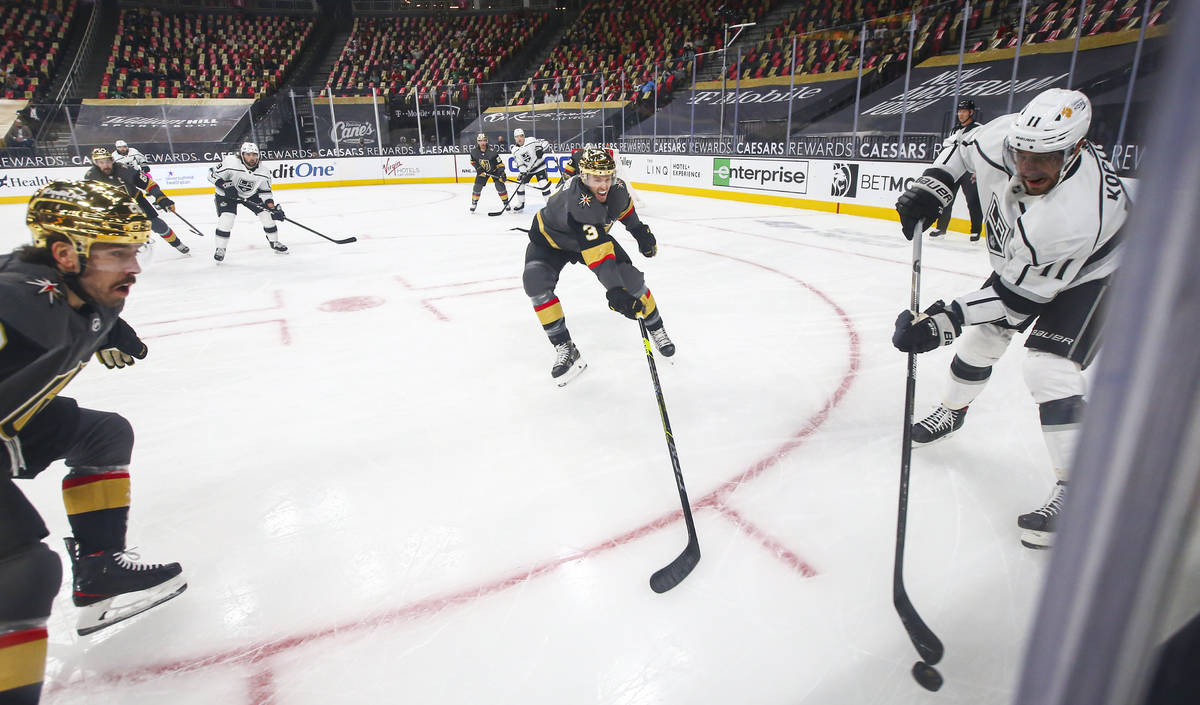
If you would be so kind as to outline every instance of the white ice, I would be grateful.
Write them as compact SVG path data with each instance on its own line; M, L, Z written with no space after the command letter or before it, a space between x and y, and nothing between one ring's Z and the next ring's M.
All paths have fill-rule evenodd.
M335 237L357 235L358 243L338 246L284 223L285 257L269 251L256 219L240 215L225 264L212 261L214 214L211 196L179 197L178 210L206 234L177 230L193 251L184 258L159 241L124 313L149 346L149 357L122 371L91 364L64 392L85 406L121 412L136 428L130 541L145 560L182 562L191 586L179 599L91 637L76 637L68 579L54 605L45 701L56 705L417 703L502 705L744 703L774 705L1002 704L1012 697L1048 554L1020 547L1015 517L1040 505L1053 480L1033 404L1020 376L1023 349L1015 342L957 436L914 452L905 581L914 605L945 644L942 692L931 696L908 673L917 656L892 606L892 573L906 358L890 345L893 320L909 299L911 249L894 222L642 191L645 218L660 240L659 257L644 260L620 225L614 231L645 273L679 353L658 368L704 555L693 575L667 594L652 593L647 578L681 551L687 537L638 327L607 309L603 291L585 266L567 266L557 292L589 369L564 389L550 384L552 350L521 287L525 236L537 195L525 213L488 218L499 202L490 187L472 216L465 184L280 191L288 216ZM977 288L988 271L984 249L957 237L925 247L924 303ZM21 486L41 510L58 551L67 532L56 466ZM940 399L952 350L921 357L916 413L923 415ZM4 249L24 242L23 205L2 206Z

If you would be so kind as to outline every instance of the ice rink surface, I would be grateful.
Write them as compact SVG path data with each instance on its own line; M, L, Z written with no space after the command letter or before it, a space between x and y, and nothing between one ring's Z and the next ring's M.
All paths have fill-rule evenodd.
M211 195L179 197L178 210L206 233L202 239L177 228L193 254L184 258L160 241L123 314L149 346L149 357L122 371L91 364L64 392L86 406L125 414L136 430L129 543L148 561L181 561L190 584L186 594L158 609L90 637L76 637L68 578L53 608L46 704L297 705L352 703L899 705L922 703L1003 704L1011 699L1048 554L1020 547L1015 517L1041 505L1053 479L1033 403L1020 376L1024 349L1014 342L958 435L913 454L906 583L915 606L946 645L941 692L924 692L908 673L916 657L890 601L906 358L890 345L893 320L909 301L911 247L894 222L642 191L642 215L659 239L659 256L644 260L620 225L613 231L645 273L679 353L659 371L704 555L693 574L668 594L652 593L647 578L681 551L687 539L638 326L607 309L603 290L584 265L568 265L557 291L588 369L564 389L550 384L553 352L521 287L525 233L540 196L521 214L487 217L499 204L490 186L471 216L468 185L408 185L280 191L288 216L333 236L360 238L341 247L283 223L286 257L270 252L256 219L241 213L225 263L212 261L215 214ZM989 271L984 248L960 236L926 245L922 304L976 289ZM41 510L60 554L67 530L56 465L21 487ZM916 414L923 416L940 399L953 351L944 349L921 357ZM1 206L4 250L27 240L22 205Z

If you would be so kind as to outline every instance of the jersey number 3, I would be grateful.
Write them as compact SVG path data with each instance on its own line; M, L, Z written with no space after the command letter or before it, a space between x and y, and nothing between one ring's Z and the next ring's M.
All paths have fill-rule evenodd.
M584 231L586 240L591 241L597 240L601 235L595 225L588 224L583 226L583 231Z

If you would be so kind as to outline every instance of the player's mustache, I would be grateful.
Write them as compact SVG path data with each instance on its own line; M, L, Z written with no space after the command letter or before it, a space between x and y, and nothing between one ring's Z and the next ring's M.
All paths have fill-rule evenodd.
M136 277L133 275L129 275L116 285L117 287L134 284L136 281Z

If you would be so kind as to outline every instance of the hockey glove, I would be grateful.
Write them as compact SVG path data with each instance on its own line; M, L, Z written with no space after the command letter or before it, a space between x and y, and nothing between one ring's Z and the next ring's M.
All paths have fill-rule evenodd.
M610 309L623 315L632 320L636 320L638 313L644 310L642 302L624 289L620 287L609 288L606 293Z
M251 212L257 215L265 210L265 206L262 201L256 198L249 199L240 199L241 203L245 205Z
M266 208L270 213L273 220L278 221L283 221L286 217L282 208L273 201L269 201L264 204Z
M640 228L636 228L631 231L634 237L637 242L640 253L647 258L651 258L655 256L657 252L656 239L648 225L642 224Z
M943 209L953 200L953 185L948 176L942 169L932 168L926 170L899 198L896 204L896 209L899 215L904 236L911 241L918 227L918 223L922 224L922 228L935 222L941 214Z
M912 312L907 310L900 313L896 320L893 338L893 345L902 352L922 353L931 351L941 346L950 345L957 336L961 334L964 318L961 309L957 303L952 301L948 307L942 300L938 300L914 319Z
M160 210L175 212L175 203L168 197L164 196L158 200L156 204Z
M97 359L109 369L120 368L134 364L135 359L144 359L148 353L148 348L138 337L134 330L122 319L118 318L108 335L106 343L107 347L103 348L96 353Z
M234 195L234 187L232 182L225 180L217 180L214 185L218 189L219 189L227 195Z

